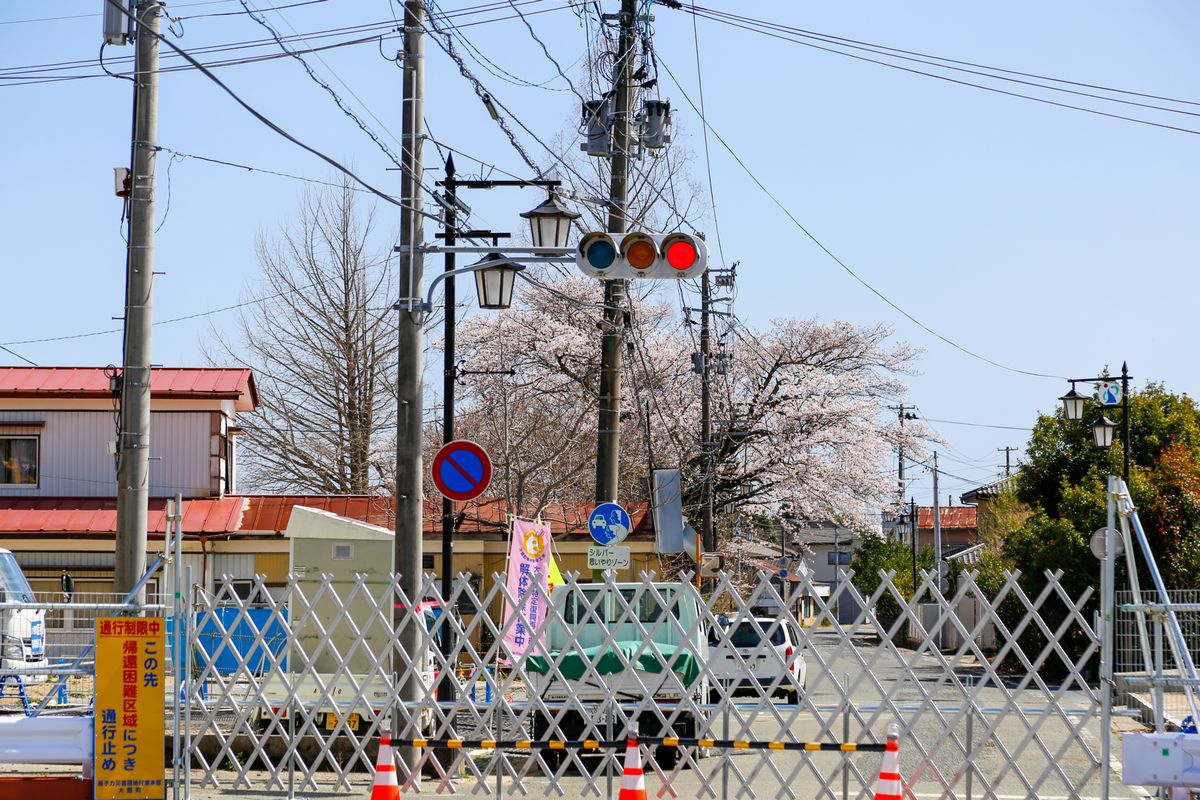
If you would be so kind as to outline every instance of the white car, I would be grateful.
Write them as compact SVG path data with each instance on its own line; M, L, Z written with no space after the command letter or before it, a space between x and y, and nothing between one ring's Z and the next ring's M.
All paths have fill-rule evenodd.
M732 688L731 695L741 692L766 693L775 682L774 692L783 694L789 703L795 704L806 685L806 664L798 642L798 636L791 624L783 620L766 617L736 619L710 628L708 636L711 674L722 686ZM709 695L715 700L720 698L720 693L714 689Z

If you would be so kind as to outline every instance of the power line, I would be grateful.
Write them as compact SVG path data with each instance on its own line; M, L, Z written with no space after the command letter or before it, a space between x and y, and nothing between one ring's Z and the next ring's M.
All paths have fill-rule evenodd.
M998 67L919 52L818 32L738 15L713 9L695 7L693 2L693 7L707 14L763 25L773 29L814 38L870 48L904 55L930 59L941 62L1006 74L1109 92L1186 105L1200 106L1200 102L1076 81Z
M910 73L1007 96L1024 99L1053 106L1190 134L1200 135L1200 131L1182 127L1099 110L1002 89L907 67L803 41L717 17L701 14L705 18L803 46ZM1109 98L1056 87L1033 84L1049 90L1079 94L1103 100L1192 115L1200 116L1191 112L1169 109L1113 98ZM1029 84L1028 82L992 75L992 79ZM942 68L969 71L950 66Z
M98 18L103 16L103 13L89 13L64 16L0 21L0 25L5 25L33 23L89 18ZM203 6L217 5L234 2L237 0L205 0L205 2L196 2L173 5L174 8L179 8Z
M1028 427L1011 426L991 424L960 421L938 419L927 417L923 417L925 421L943 424L952 424L956 425L987 428L1030 432L1034 429Z
M715 232L722 268L727 264L725 258L720 230L712 175L710 153L708 138L708 126L702 126L706 171ZM700 49L696 16L694 12L695 5L693 0L693 14L692 18L696 69L701 116L705 116L705 99L701 66Z
M332 38L337 36L370 33L377 35L296 51L303 54L397 37L396 21L393 19L355 25L324 29L308 33L282 37L285 42L306 41ZM0 80L23 81L8 85L25 85L65 80L85 79L105 76L104 72L43 77L36 74L100 66L99 59L78 60L6 67L0 67ZM200 46L189 52L194 56L207 55L274 46L275 40L270 38ZM209 63L209 67L254 63L286 57L286 54L272 53L267 55ZM504 2L447 12L449 17L456 18L505 8ZM455 30L519 18L517 14L507 15L460 23L452 26ZM525 12L532 15L562 10L573 7L569 4ZM109 64L132 65L132 56L110 59ZM193 69L192 65L161 68L161 73ZM520 0L517 5L523 6L548 2L548 0ZM174 58L173 54L167 53L164 58Z
M221 88L242 107L259 121L284 138L321 159L390 204L399 205L399 201L369 184L348 168L324 153L300 141L268 118L244 100L206 67L181 48L162 35L155 32L156 39L173 50L194 66L204 75ZM134 21L133 15L123 9L119 9L123 15Z
M1009 366L986 357L963 346L931 328L906 311L860 276L835 254L801 223L787 207L772 194L710 123L683 88L665 61L660 56L659 61L694 111L699 115L703 125L708 128L734 159L759 188L791 221L800 230L830 258L859 283L896 311L927 332L950 346L971 357L1006 371L1036 377L1065 380L1063 376L1042 373Z

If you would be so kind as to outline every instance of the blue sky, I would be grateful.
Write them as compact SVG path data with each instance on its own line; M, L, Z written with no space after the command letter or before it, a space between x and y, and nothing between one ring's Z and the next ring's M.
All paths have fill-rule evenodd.
M695 152L694 177L705 182L702 126L682 92L697 102L697 34L708 122L784 207L862 279L933 331L974 353L1020 371L1079 377L1128 361L1137 387L1149 379L1194 396L1200 389L1194 343L1197 295L1197 136L1010 97L792 44L703 19L655 5L655 50L683 87L661 72L661 91L676 111L679 145ZM8 305L0 329L2 343L114 329L121 313L124 249L110 168L128 162L131 85L106 77L24 85L0 79L0 147L5 155L0 214ZM1200 10L1193 3L1013 2L986 5L942 2L739 3L709 0L704 5L835 36L1105 87L1200 103ZM969 356L921 328L858 283L802 233L710 134L713 191L724 255L740 262L736 314L752 326L786 315L894 325L896 337L925 348L908 400L928 419L1023 428L1054 406L1066 383L1006 370ZM156 242L156 320L170 319L237 303L256 279L255 237L290 219L304 183L166 155L159 158L160 231ZM198 73L180 72L162 76L159 143L175 150L318 179L331 178L327 166L265 129ZM223 68L218 74L254 106L305 142L350 165L368 181L395 192L398 179L386 157L289 58ZM575 127L579 105L518 19L461 28L468 40L507 73L545 88L514 85L469 61L488 89L544 140ZM0 6L0 77L19 67L96 58L100 45L99 0ZM426 114L433 136L512 173L528 172L453 65L429 42ZM382 56L399 47L392 41L329 50L310 62L397 152L400 126L400 71ZM995 448L1025 444L1025 431L932 422L948 441L942 497L994 477L1004 458ZM170 6L185 49L262 39L266 34L234 0L187 0ZM266 13L285 34L385 22L396 9L385 0L324 0ZM523 5L529 20L562 65L578 64L587 42L579 17L560 0ZM119 364L120 335L8 345L38 364ZM1172 105L1188 115L1120 105L959 74L956 78L1200 131L1200 105ZM228 313L156 327L154 361L171 365L201 364L200 341ZM539 199L525 191L477 192L470 200L482 225L517 231L517 215ZM909 492L928 503L929 478L919 475ZM394 209L379 205L381 229L395 229ZM550 157L522 132L524 146L543 164ZM444 1L446 12L480 4L477 0ZM459 22L512 16L504 7ZM130 56L133 48L109 48L106 60ZM252 0L256 7L291 5L285 0ZM479 171L470 159L458 159L459 172ZM426 147L427 163L438 167L436 149ZM22 363L0 351L0 363Z

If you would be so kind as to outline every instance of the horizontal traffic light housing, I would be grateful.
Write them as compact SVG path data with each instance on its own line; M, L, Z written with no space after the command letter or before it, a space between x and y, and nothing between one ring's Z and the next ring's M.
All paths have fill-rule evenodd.
M589 232L582 237L577 248L577 267L585 275L603 280L628 279L679 279L697 277L707 269L708 250L704 240L695 235L681 232L657 234L637 231L625 234L611 234L603 232Z

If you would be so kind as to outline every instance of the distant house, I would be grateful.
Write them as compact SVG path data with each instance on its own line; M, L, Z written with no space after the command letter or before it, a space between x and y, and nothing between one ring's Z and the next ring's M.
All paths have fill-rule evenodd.
M974 546L979 543L977 520L977 510L975 506L948 506L939 509L942 548L944 557L949 558L957 552ZM932 507L917 507L918 519L917 531L919 548L932 548L934 544L934 511Z
M829 592L821 593L823 597L836 597L837 617L839 622L850 622L860 614L860 606L850 599L851 595L844 588L841 594L837 594L838 587L845 582L839 570L849 569L854 551L860 545L861 536L851 529L828 520L802 522L794 537L807 551L806 559L815 584L826 588Z
M0 367L0 547L12 550L37 591L55 592L64 571L74 578L76 595L111 592L115 556L116 506L115 415L117 400L111 373L103 368ZM226 574L238 581L239 591L249 591L254 575L262 575L269 587L285 586L290 570L288 529L294 507L307 507L389 530L395 525L391 497L289 494L243 494L238 487L238 415L253 411L259 403L253 375L249 369L161 368L152 371L148 551L162 551L167 498L183 495L184 566L191 566L194 583L211 592ZM454 539L454 572L471 572L489 589L492 574L506 569L509 516L503 502L493 499L458 505ZM585 526L591 503L549 506L542 515L551 526L561 570L587 572L587 548L592 542ZM659 571L650 513L631 507L634 528L624 545L632 550L627 579L645 570ZM422 568L441 574L440 499L426 498ZM148 585L153 595L161 585L157 576Z
M975 488L963 494L961 498L964 503L974 503L977 507L977 525L981 542L1000 542L1007 532L1019 526L1032 514L1032 510L1026 505L1015 500L1016 476L1012 475Z

